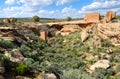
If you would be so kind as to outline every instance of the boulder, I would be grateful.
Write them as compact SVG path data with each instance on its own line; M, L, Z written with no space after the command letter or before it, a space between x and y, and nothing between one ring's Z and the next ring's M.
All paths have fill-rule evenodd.
M46 74L42 73L40 74L43 79L57 79L57 77L52 73L48 73Z
M106 68L110 67L109 62L108 60L100 60L98 61L90 67L91 70L95 70L95 68L101 68L108 69Z
M9 57L11 62L18 63L22 62L26 59L24 57L18 49L13 49L11 54L9 51L5 51L5 56L8 56Z
M56 31L55 34L56 35L58 35L62 33L60 31Z
M86 40L88 37L89 36L86 30L82 30L84 31L81 31L81 38L82 42L86 41Z

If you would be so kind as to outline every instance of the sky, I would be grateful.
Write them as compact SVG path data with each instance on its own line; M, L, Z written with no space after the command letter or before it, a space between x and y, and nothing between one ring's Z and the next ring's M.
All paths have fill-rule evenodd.
M65 18L69 16L73 18L83 18L86 13L98 12L102 15L105 15L108 10L111 10L116 12L118 16L119 14L120 16L120 0L0 0L0 18L19 17L17 18L24 17L31 17L35 15L37 15L42 18Z

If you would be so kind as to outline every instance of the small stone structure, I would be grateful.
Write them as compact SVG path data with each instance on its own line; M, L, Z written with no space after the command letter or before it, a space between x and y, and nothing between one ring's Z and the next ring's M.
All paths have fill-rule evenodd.
M98 13L89 13L85 15L84 20L84 21L89 22L99 22L100 20L100 14Z
M109 11L108 10L105 18L106 18L108 23L110 21L115 18L116 18L116 12L114 12L110 10Z
M7 19L3 19L3 21L5 24L10 23L14 23L15 22L14 18L5 18Z
M10 23L14 23L15 19L14 21L14 18L11 18L9 19Z
M41 32L40 33L40 38L44 40L45 41L47 41L47 36L45 31Z
M3 21L6 25L6 23L10 23L10 20L8 19L3 19Z

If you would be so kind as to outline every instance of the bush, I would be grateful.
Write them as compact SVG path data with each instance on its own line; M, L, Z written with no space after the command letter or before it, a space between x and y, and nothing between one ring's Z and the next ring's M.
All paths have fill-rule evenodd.
M4 54L0 54L0 60L3 60L1 59L5 60L9 60L9 57L5 56Z
M108 47L113 46L109 40L107 39L101 39L101 43L102 47Z
M40 17L36 15L32 17L33 21L35 22L39 22L40 18Z
M120 66L119 64L116 68L116 71L117 73L120 72Z
M114 70L112 69L106 69L100 68L96 68L94 72L91 74L97 79L109 79L110 77L111 76L115 74Z
M16 72L17 74L21 74L21 75L25 73L27 71L28 65L24 64L25 63L20 63L16 68Z
M12 42L11 41L7 41L2 39L0 39L0 47L2 47L6 49L11 48L15 47L14 46Z
M63 72L63 77L62 75L63 79L96 79L92 77L90 75L84 71L77 69L72 69L68 70L69 71L65 70Z
M66 19L67 21L71 21L73 19L71 17L67 17Z

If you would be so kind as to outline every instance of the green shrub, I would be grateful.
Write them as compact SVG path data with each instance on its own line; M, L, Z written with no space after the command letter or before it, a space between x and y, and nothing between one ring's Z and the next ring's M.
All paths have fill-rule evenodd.
M29 55L31 48L25 45L22 45L19 49L25 57L29 57Z
M96 68L94 72L92 73L92 77L93 76L97 79L109 79L110 77L111 76L115 74L114 70L112 69L106 69L100 68Z
M101 39L101 46L104 47L108 47L113 46L110 41L111 40L105 39Z
M1 59L7 61L9 60L9 57L5 56L5 55L0 53L0 61Z
M89 75L89 74L84 71L77 69L71 69L69 70L64 70L63 73L63 77L62 75L63 79L96 79L94 78Z
M7 41L2 39L0 39L0 47L2 47L6 49L11 48L15 47L14 46L12 42L11 41Z
M116 71L117 73L120 72L120 66L119 64L116 68Z
M28 65L24 64L25 63L20 63L16 68L16 72L17 74L21 74L21 75L25 73L27 71Z
M73 19L71 17L67 17L66 19L67 21L71 21Z
M33 21L35 22L39 22L40 18L40 17L36 15L32 17Z
M116 79L120 79L120 74L116 76Z

